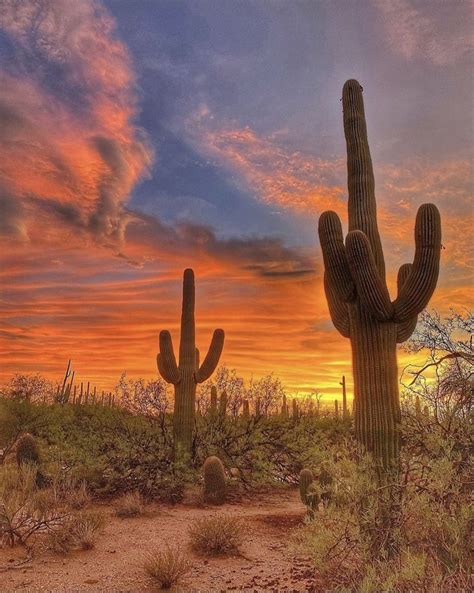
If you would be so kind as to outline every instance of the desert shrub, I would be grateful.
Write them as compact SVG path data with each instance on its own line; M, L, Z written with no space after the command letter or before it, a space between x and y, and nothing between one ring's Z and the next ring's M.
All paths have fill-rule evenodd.
M73 487L66 491L65 496L65 500L69 507L75 510L79 510L83 509L89 505L91 501L91 497L87 489L86 483L84 480L79 483L79 486Z
M347 446L344 451L339 449L324 463L331 476L332 502L318 517L318 521L309 524L297 532L293 539L297 551L310 555L324 582L327 591L362 591L368 593L383 591L406 593L413 591L440 593L468 591L471 520L469 516L468 481L469 469L460 462L464 455L450 445L450 438L445 434L427 439L423 448L409 446L410 438L419 439L417 434L408 434L405 429L405 447L402 454L400 475L387 492L393 491L399 502L399 512L392 532L397 552L390 557L381 555L381 537L385 532L380 520L380 485L370 458L360 458L355 447Z
M103 526L105 521L103 514L97 511L83 511L70 518L70 529L72 534L74 545L84 550L89 550L94 548L96 539L98 532Z
M197 552L206 555L224 555L239 552L242 543L243 531L242 522L238 519L230 516L220 515L209 517L194 520L189 529L190 540L192 548Z
M90 550L94 548L96 539L99 531L103 526L105 521L102 513L98 511L82 511L78 513L71 514L54 529L49 532L48 542L47 547L57 553L65 554L74 549Z
M182 550L177 547L166 546L165 548L148 554L144 562L144 567L149 576L160 585L160 588L167 589L178 583L180 579L190 571L191 567L190 563Z
M53 489L37 490L37 468L35 464L28 464L24 463L18 468L11 466L3 466L0 478L0 541L12 546L16 544L26 544L35 533L47 531L59 526L68 514L68 510L58 497Z
M142 498L139 492L135 491L136 492L127 493L117 500L116 507L116 515L120 517L126 518L131 517L135 517L139 516L143 514L143 503Z

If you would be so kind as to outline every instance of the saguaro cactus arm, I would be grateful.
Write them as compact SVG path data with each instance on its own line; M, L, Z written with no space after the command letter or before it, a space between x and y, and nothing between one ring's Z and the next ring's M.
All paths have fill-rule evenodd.
M322 214L319 220L319 236L323 254L323 258L328 281L337 293L340 299L345 302L353 300L355 291L354 286L348 265L344 243L341 223L336 213L332 211L327 211Z
M225 335L223 329L215 329L208 352L202 364L195 373L195 378L197 383L201 383L208 379L212 375L216 368L220 358L223 348Z
M406 321L397 324L397 343L402 343L408 339L412 334L416 327L418 316L416 315ZM397 295L399 296L404 285L412 270L413 265L408 263L402 265L399 269L397 279Z
M349 268L360 298L363 303L374 317L381 321L385 321L391 318L393 313L393 308L387 288L384 280L380 277L375 260L368 238L362 231L356 230L349 232L346 239L346 251Z
M171 336L169 332L165 330L160 332L159 340L160 352L157 357L157 363L159 372L167 382L175 385L179 383L181 375L177 365L174 353Z
M415 228L415 255L412 269L401 290L399 295L394 303L396 321L406 321L418 314L425 308L435 289L438 277L441 246L441 224L439 211L434 204L422 204L417 213Z
M324 288L332 321L337 330L345 337L350 338L350 331L349 318L347 306L339 297L336 290L332 286L327 277L327 272L324 275Z

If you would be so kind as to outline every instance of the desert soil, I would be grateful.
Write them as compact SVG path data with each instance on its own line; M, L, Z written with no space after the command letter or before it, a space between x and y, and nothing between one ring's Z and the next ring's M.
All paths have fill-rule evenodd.
M289 546L289 535L303 524L304 510L296 490L283 490L234 504L226 504L220 507L198 507L188 504L168 505L148 505L145 517L122 519L115 517L113 504L100 507L107 517L106 525L98 537L95 548L89 551L75 551L64 557L44 552L25 562L25 551L21 548L0 548L0 592L32 592L77 593L81 592L152 593L158 587L150 581L143 569L143 556L149 551L169 544L180 544L187 549L193 566L191 571L174 590L184 592L198 591L205 592L249 591L262 592L318 592L316 579L308 559L292 556ZM202 558L191 551L188 545L188 526L195 518L223 514L241 518L244 524L244 540L241 556Z

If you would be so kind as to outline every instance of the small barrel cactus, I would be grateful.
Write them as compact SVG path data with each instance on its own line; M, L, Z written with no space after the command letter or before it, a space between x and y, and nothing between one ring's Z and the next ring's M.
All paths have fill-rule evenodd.
M333 484L333 480L332 476L329 471L327 464L323 463L320 473L319 477L319 481L321 488L321 499L326 507L330 502L332 497Z
M313 473L307 469L302 469L299 475L299 481L300 497L302 501L306 506L308 511L308 515L310 519L314 518L315 511L317 511L320 500L319 495L316 491L313 491L311 487L314 481Z
M309 487L314 480L313 473L308 469L302 469L299 475L299 481L300 497L303 504L307 505L307 499Z
M225 502L226 494L226 482L225 478L224 467L220 459L216 456L210 456L205 461L203 466L204 486L204 501L213 504L221 504Z
M19 466L26 463L33 463L38 464L40 460L39 451L37 444L34 438L31 434L27 433L19 439L17 444L16 453L16 459Z

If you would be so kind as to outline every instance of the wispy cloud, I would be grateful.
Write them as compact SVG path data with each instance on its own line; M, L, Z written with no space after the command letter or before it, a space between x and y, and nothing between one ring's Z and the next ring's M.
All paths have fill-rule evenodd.
M306 212L310 211L317 212L330 208L337 210L342 209L343 185L345 163L343 159L326 160L298 151L291 151L282 146L275 137L261 135L248 126L244 128L215 122L212 114L206 106L201 106L188 120L186 129L189 137L199 150L229 170L235 183L240 185L266 203L285 208Z
M103 9L93 1L52 0L24 2L5 0L0 7L0 31L12 46L12 56L4 56L0 63L0 118L2 122L0 176L2 231L25 239L37 235L54 240L54 235L84 231L100 241L121 240L126 221L122 208L134 186L145 172L152 158L152 152L143 134L134 124L137 108L134 76L127 48L116 38L113 21ZM44 231L51 224L55 227L54 233ZM40 223L44 228L37 232Z
M463 58L473 49L472 14L472 4L468 1L451 2L433 1L417 2L413 0L371 0L380 12L384 30L384 35L389 45L393 51L408 60L421 59L427 60L438 66L444 66L452 64Z

